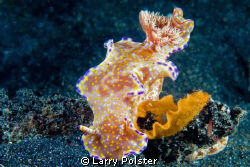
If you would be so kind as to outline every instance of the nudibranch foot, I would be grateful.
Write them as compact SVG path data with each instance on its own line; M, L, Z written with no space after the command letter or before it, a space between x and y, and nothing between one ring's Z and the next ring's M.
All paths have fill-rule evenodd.
M92 157L99 159L110 159L108 158L116 159L120 159L124 156L131 154L139 154L145 149L147 145L148 139L147 135L138 131L133 125L132 121L126 118L122 119L110 113L109 117L104 119L102 123L99 124L100 128L98 132L98 135L94 135L88 131L90 129L83 126L79 126L86 134L82 136L81 140L84 146L89 152ZM92 128L90 131L91 132Z
M201 159L210 155L213 155L218 153L225 149L225 146L226 148L228 142L229 136L226 136L221 138L211 146L209 147L199 148L195 151L187 156L185 159L187 161L195 161Z

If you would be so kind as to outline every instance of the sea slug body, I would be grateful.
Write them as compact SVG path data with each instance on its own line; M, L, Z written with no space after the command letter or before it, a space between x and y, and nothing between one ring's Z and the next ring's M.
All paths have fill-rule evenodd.
M160 16L159 13L151 13L147 11L141 11L139 17L141 25L147 36L146 40L142 43L136 42L130 38L123 37L120 42L114 43L112 39L105 42L104 46L107 50L107 54L105 60L99 65L88 70L85 75L78 80L76 86L76 91L85 98L86 98L94 113L94 119L92 127L78 126L85 134L80 138L84 146L89 152L91 156L100 159L109 159L107 158L119 159L130 154L140 154L147 146L148 138L146 134L140 132L135 128L134 123L138 105L145 100L158 100L161 91L164 78L169 77L175 80L178 75L178 68L170 61L166 60L171 54L180 50L186 47L194 25L192 20L185 20L181 9L175 8L173 13L173 17L168 17Z

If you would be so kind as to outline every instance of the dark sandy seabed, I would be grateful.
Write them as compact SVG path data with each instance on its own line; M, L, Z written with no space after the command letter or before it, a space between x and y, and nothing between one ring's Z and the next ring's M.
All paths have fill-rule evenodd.
M0 1L0 93L1 97L0 120L0 166L81 166L80 161L82 157L88 157L88 153L81 145L78 139L81 134L76 128L78 124L89 125L94 118L86 103L75 91L75 84L78 78L84 74L87 70L103 61L106 51L103 47L103 43L108 39L118 41L123 37L130 37L140 42L145 39L145 35L140 26L138 19L139 10L157 11L165 15L172 13L173 7L179 7L183 9L184 17L194 20L195 24L188 47L184 50L173 54L170 60L174 62L180 73L176 82L166 78L161 96L172 93L176 100L193 91L202 90L211 94L213 99L227 105L231 108L238 106L247 112L241 119L237 131L230 137L228 145L223 151L215 155L193 162L172 162L158 161L157 166L250 166L250 133L249 129L250 117L248 113L250 109L250 26L250 2L246 0L239 1L235 0L188 0L172 1L160 0L132 1L128 0L114 1L80 1L74 0L62 2L58 1L8 0L10 1ZM11 138L3 138L3 133L7 131L2 128L8 123ZM45 105L52 106L51 109L54 115L49 114ZM61 112L62 108L72 112L73 113ZM144 157L143 153L137 157ZM7 105L11 110L6 110Z

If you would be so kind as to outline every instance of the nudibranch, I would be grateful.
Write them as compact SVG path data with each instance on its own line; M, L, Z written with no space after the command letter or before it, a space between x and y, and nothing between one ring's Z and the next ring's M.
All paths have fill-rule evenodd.
M78 80L76 86L76 91L85 98L86 98L94 113L94 119L92 127L87 127L80 125L79 129L85 133L81 138L81 141L92 157L99 159L119 159L130 154L139 154L146 148L148 139L147 135L137 130L134 125L134 120L137 112L137 108L140 103L146 100L158 100L162 87L164 77L169 77L175 80L178 75L177 67L170 61L166 59L173 53L183 49L187 46L194 24L192 20L184 20L183 13L180 8L175 8L172 17L168 17L162 16L158 13L153 13L146 11L141 11L139 15L139 20L141 25L147 36L146 40L141 44L129 38L121 38L123 39L115 44L112 39L105 42L104 47L107 48L107 54L105 60L99 65L88 70L85 75Z

